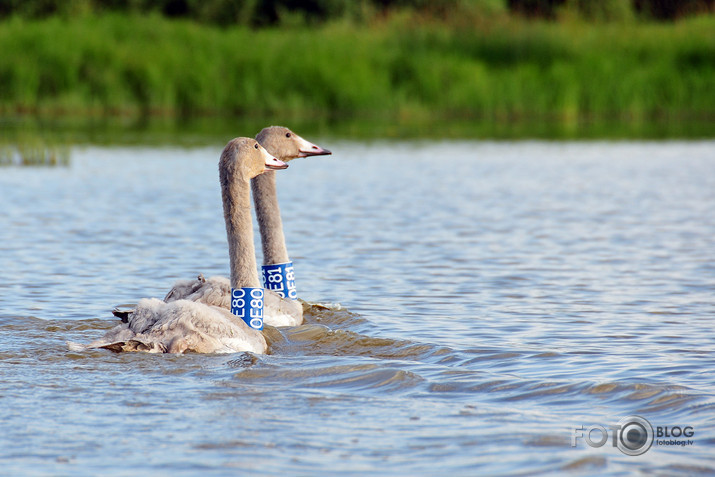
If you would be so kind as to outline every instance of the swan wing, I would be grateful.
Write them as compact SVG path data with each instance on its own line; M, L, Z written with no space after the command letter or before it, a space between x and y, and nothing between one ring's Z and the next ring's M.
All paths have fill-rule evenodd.
M195 280L178 280L163 300L167 303L180 300L187 300L206 304L212 306L217 306L229 309L231 289L230 282L227 278L217 276L204 279L203 275L199 275L199 278Z

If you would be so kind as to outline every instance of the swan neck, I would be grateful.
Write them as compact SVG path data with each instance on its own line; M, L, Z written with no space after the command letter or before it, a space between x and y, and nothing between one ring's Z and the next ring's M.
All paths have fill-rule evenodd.
M251 212L249 180L239 177L231 171L221 169L221 176L222 196L229 251L231 288L261 287L258 276L253 237L253 229Z
M290 261L286 246L277 194L275 171L269 171L251 179L251 185L258 223L260 231L264 265L278 264Z

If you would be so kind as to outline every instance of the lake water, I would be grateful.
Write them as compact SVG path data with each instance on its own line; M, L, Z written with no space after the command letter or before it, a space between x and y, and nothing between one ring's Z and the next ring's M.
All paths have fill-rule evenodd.
M90 342L115 324L111 308L149 296L162 297L176 279L229 274L216 164L223 144L203 148L73 147L69 167L0 168L0 463L3 475L366 475L624 475L713 475L715 464L715 142L355 142L312 139L335 152L331 157L296 160L279 175L280 198L289 250L295 265L299 296L310 304L305 326L275 334L271 355L186 355L115 354L108 351L68 352L65 341ZM632 426L636 415L648 420L656 436L649 450L640 456L627 455L612 445L613 425ZM609 432L603 447L589 446L582 433L598 444L602 430Z

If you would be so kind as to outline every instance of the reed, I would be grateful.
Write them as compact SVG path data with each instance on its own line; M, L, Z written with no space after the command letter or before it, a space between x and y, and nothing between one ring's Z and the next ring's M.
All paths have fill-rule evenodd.
M70 151L67 146L52 144L48 144L38 138L25 138L25 140L20 141L12 145L8 144L0 144L0 166L46 166L50 167L63 166L69 166L70 162Z
M344 19L313 27L290 27L252 30L244 25L224 29L185 21L173 21L157 16L110 15L28 20L15 17L0 22L0 114L42 114L160 116L231 115L245 117L275 115L285 118L320 116L336 117L483 118L508 121L523 118L555 118L571 122L585 118L712 118L715 113L715 16L701 16L672 24L634 23L535 22L504 16L485 21L432 22L398 15L360 27Z

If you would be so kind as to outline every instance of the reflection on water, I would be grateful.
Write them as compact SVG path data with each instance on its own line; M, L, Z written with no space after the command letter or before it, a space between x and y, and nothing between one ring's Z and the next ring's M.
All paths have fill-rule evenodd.
M385 117L334 117L302 115L298 117L252 117L240 115L235 117L196 117L192 118L152 117L104 117L86 118L0 117L0 144L20 144L29 142L48 141L52 144L151 145L200 146L226 143L229 139L238 135L253 136L267 125L288 125L305 137L359 138L368 141L387 138L440 140L445 139L557 139L561 140L608 139L712 139L714 132L711 122L700 118L659 118L641 119L596 118L586 119L531 118L476 118L417 116Z
M0 362L3 433L0 440L4 472L14 475L90 473L261 474L352 474L407 475L621 474L708 475L713 473L714 350L715 272L710 251L715 250L715 143L372 142L325 142L335 156L294 161L278 178L288 246L296 266L299 295L305 300L306 324L292 329L267 329L271 354L165 356L66 351L65 341L88 342L116 324L110 309L146 296L162 296L174 279L228 273L216 164L221 146L193 149L75 148L69 168L6 168L0 176L5 211L0 217ZM672 447L656 444L642 457L630 457L609 445L599 448L571 444L573 426L612 425L628 415L641 415L657 426L694 426L694 446Z

